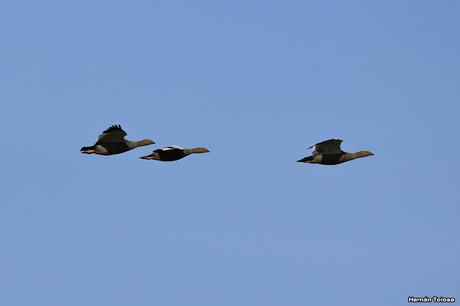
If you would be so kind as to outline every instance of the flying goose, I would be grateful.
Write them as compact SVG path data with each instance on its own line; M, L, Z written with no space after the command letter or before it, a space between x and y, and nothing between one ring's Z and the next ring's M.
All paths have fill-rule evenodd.
M142 159L152 160L169 161L175 161L183 158L191 154L196 153L206 153L210 151L206 148L200 147L190 149L181 147L176 145L172 145L166 147L154 150L152 154L145 156L139 157Z
M151 144L155 144L155 142L149 139L146 139L138 141L131 141L124 138L127 134L121 127L120 125L112 125L99 136L97 142L93 146L80 148L81 153L89 154L110 155L119 154L141 146L146 146Z
M341 146L342 140L338 139L331 139L318 143L308 149L313 149L312 155L298 160L298 162L317 164L330 165L334 165L346 162L354 159L361 158L374 155L371 151L359 151L355 153L349 153L342 151Z

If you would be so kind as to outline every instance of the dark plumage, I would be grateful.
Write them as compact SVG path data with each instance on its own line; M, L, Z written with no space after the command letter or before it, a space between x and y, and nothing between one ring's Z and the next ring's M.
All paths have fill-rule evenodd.
M175 161L181 159L187 155L186 151L181 149L172 147L168 147L168 149L157 149L152 152L159 154L158 155L160 160L165 161Z
M174 146L170 146L154 150L152 154L145 156L139 158L150 160L171 161L175 161L183 158L193 153L206 153L210 151L205 148L195 148L189 149L178 146L172 145Z
M342 151L341 146L342 140L338 139L330 139L325 141L318 143L308 149L314 148L313 149L312 155L298 160L298 162L319 164L328 165L334 165L349 161L355 159L375 155L369 151L359 151L355 153L350 153Z
M103 134L113 133L116 132L120 132L125 136L127 135L125 131L122 129L120 125L113 125L109 127L109 128L104 131L103 130Z
M81 147L81 153L89 154L110 155L119 154L130 150L140 146L144 146L154 144L153 140L146 139L139 141L130 141L123 138L128 135L121 127L120 125L112 125L101 134L98 138L97 142L93 146L85 147Z

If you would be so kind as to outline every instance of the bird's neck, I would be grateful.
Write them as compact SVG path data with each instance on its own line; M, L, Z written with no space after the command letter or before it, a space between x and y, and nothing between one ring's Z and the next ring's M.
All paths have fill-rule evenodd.
M355 158L361 158L366 157L370 155L373 155L371 154L367 151L359 151L354 153Z
M341 158L341 162L344 162L352 160L358 158L356 154L357 153L350 153L346 152L348 153L344 153Z
M125 141L127 145L130 149L136 148L142 146L146 146L152 144L153 142L147 139L143 139L145 140L135 141L125 140Z
M135 141L127 140L125 140L127 146L131 149L136 148L140 146L139 142Z
M347 161L359 158L362 158L367 156L369 155L364 153L366 152L362 151L357 151L359 152L351 153L347 153L343 154L343 158L342 159L343 161Z
M198 147L196 148L194 148L187 150L191 153L189 154L194 153L205 153L209 151L204 148Z

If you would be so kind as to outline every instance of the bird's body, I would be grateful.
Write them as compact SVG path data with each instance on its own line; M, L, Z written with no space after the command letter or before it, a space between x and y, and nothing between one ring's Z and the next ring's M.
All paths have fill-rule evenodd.
M298 162L311 163L315 164L330 165L334 165L346 162L355 159L370 156L375 154L369 151L359 151L355 153L350 153L342 151L341 146L342 140L338 139L329 139L313 146L308 149L314 148L312 155L298 160Z
M151 160L170 161L174 161L179 160L191 154L196 153L205 153L210 151L205 148L194 148L190 149L181 147L179 146L173 145L170 146L154 150L152 154L145 156L140 157L143 159Z
M132 149L142 146L150 145L156 143L151 140L146 139L139 141L132 141L124 139L127 134L121 127L120 125L113 125L103 132L99 137L97 141L93 146L81 148L81 153L89 154L108 155L113 155L123 153Z

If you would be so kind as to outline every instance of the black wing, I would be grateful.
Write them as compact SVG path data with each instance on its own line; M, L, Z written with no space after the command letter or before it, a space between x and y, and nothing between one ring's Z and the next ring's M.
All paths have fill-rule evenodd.
M98 141L101 142L119 142L124 141L124 138L127 134L121 127L120 125L113 125L107 129L99 136Z
M342 140L340 139L331 139L318 143L308 149L314 148L314 152L313 153L314 155L323 154L338 154L344 152L341 150L341 146Z

